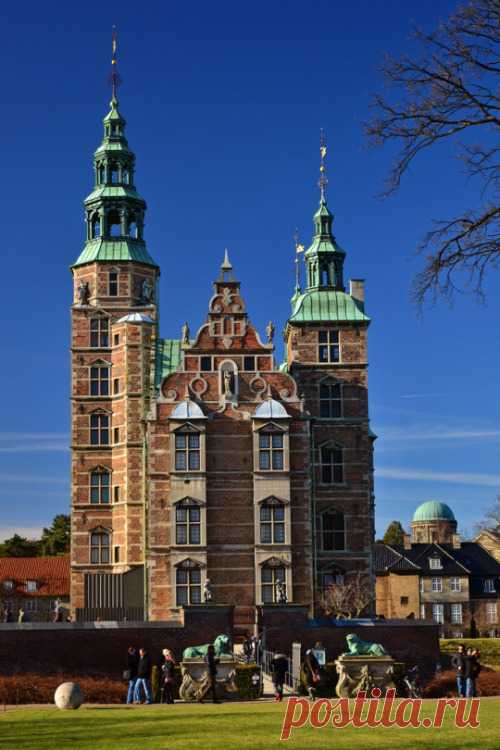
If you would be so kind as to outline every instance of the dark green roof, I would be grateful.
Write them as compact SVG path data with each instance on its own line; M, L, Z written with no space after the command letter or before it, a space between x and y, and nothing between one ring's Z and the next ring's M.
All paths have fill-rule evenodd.
M112 186L101 186L97 188L85 198L85 204L95 200L103 198L131 198L143 202L143 200L134 188L127 186L121 186L116 185Z
M125 237L119 239L99 238L88 241L74 265L77 266L96 261L133 261L150 265L156 266L156 264L149 254L143 241Z
M447 504L437 501L427 501L420 505L416 510L413 516L413 521L417 522L433 520L449 520L454 521L455 517L453 512Z
M292 305L292 314L289 319L289 323L328 322L332 321L345 322L369 322L370 318L365 314L359 302L344 292L327 289L308 290L294 298Z
M306 258L319 253L334 253L338 255L345 256L346 252L339 246L336 240L333 236L329 237L321 236L314 236L312 243L305 253Z
M159 388L163 379L172 373L179 369L182 359L182 352L180 340L158 339L156 350L156 376L155 380L157 389Z

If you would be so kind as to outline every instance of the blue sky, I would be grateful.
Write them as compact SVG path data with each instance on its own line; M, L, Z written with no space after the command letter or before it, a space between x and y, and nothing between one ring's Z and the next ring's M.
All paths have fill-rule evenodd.
M193 329L204 321L212 283L227 245L254 323L262 330L272 318L280 331L287 317L293 284L293 232L297 226L304 241L309 241L317 201L318 131L323 126L329 141L329 204L335 215L335 234L347 253L347 275L366 278L368 312L373 318L370 334L370 399L373 428L379 436L376 446L377 529L380 534L393 517L407 524L416 505L429 498L450 503L463 530L470 529L500 490L498 373L500 365L498 275L489 277L487 305L459 295L452 308L441 302L419 318L409 299L410 280L421 265L414 250L434 219L447 218L476 200L480 185L466 180L453 158L457 144L445 144L416 163L396 196L382 203L377 197L390 164L391 150L367 151L361 124L369 115L370 95L383 86L378 68L384 52L399 53L413 50L408 37L412 20L429 29L455 5L447 0L424 0L416 5L390 0L254 2L171 2L62 4L50 2L10 4L4 8L0 62L3 224L1 295L4 321L0 377L0 538L14 530L30 535L68 507L69 354L70 265L81 251L84 235L82 200L92 187L91 158L101 138L101 118L107 113L110 30L114 22L119 28L120 106L128 122L127 137L137 156L137 186L148 202L146 236L150 252L161 265L162 335L177 336L186 317Z

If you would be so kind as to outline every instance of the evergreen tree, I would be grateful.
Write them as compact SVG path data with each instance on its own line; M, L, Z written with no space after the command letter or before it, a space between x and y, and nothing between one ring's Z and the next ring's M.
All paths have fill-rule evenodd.
M15 533L11 538L4 540L4 542L0 544L0 557L33 557L37 556L39 543L37 540L30 540Z
M44 528L39 545L39 556L55 556L68 553L70 548L70 515L59 514L54 517L51 528Z
M404 536L405 532L404 529L399 521L393 520L388 526L382 540L384 543L392 545L404 545Z

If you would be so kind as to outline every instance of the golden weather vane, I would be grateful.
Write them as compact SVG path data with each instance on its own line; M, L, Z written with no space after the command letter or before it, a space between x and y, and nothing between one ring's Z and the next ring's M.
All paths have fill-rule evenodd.
M320 132L320 175L318 185L320 188L320 194L321 200L325 200L326 196L326 189L328 182L326 171L326 166L327 146L326 135L323 129L321 127Z
M112 99L116 101L117 97L117 88L121 85L122 81L117 68L117 50L118 42L117 29L115 25L112 26L112 42L111 47L112 51L111 68L109 79L112 89Z
M305 251L305 246L299 242L299 233L298 228L296 228L293 237L295 249L295 268L296 286L296 290L300 290L300 267L299 263L300 259L300 254Z

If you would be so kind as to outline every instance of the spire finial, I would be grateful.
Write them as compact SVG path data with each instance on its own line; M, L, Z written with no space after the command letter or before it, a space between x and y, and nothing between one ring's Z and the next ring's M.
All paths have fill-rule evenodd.
M222 271L231 271L233 267L232 266L229 259L228 253L228 249L226 248L225 247L224 256L224 260L221 266Z
M298 293L300 292L300 273L299 256L305 249L304 245L299 242L300 238L298 228L296 228L293 237L295 249L295 292Z
M319 167L320 175L318 185L320 189L320 198L321 202L326 202L326 187L328 183L328 180L326 172L326 163L325 163L327 152L327 146L326 135L322 127L320 130L320 169Z
M112 90L112 102L117 102L117 89L122 84L122 80L118 72L117 63L117 50L118 38L116 25L113 25L112 30L112 42L111 47L112 51L111 64L111 70L109 80Z

